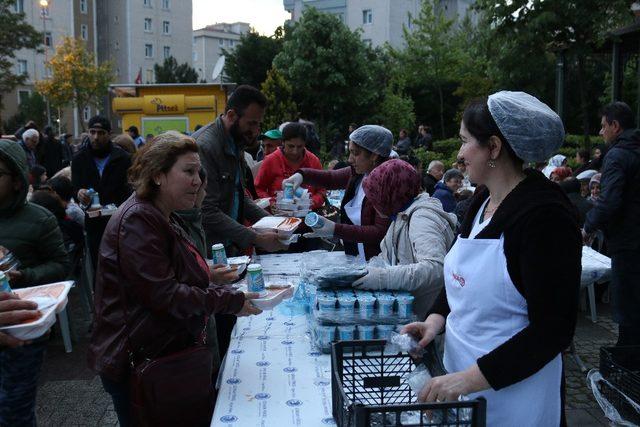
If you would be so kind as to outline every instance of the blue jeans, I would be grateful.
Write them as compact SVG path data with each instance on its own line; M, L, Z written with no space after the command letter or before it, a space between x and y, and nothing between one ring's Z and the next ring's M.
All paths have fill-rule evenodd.
M131 416L131 409L129 387L128 382L121 383L113 381L103 376L100 376L105 391L110 394L113 402L115 411L116 413L121 427L128 427L132 425Z
M630 251L612 254L611 258L612 272L611 270L613 318L615 322L619 324L619 338L618 345L640 345L640 252L636 251Z
M41 342L17 348L0 350L0 426L36 426L35 409L37 386L48 342L47 338Z

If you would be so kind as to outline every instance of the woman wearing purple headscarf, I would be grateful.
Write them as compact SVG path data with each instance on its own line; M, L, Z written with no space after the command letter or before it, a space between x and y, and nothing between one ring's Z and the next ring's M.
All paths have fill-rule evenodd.
M424 317L443 287L443 268L444 258L453 241L457 217L453 214L444 212L441 202L420 191L420 175L408 162L393 159L386 162L374 169L363 184L365 195L380 216L389 217L392 221L380 245L382 260L390 266L386 268L368 267L368 274L354 283L354 287L365 289L389 289L409 291L414 297L414 311L420 318Z

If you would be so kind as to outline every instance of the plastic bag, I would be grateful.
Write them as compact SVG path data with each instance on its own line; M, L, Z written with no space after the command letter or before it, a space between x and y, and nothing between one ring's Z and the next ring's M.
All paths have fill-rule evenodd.
M638 424L623 419L619 412L600 391L598 383L602 381L622 396L626 400L630 407L635 410L637 414L640 414L640 406L610 382L603 378L598 369L592 369L587 375L587 379L594 396L605 415L609 420L618 425L627 426L635 426Z
M418 341L410 335L405 333L403 334L392 332L385 347L385 353L396 353L403 352L408 353L415 357L422 357L425 352L424 348L419 346Z
M357 257L353 257L347 256L342 259L328 261L327 257L322 254L309 253L305 258L302 265L301 276L302 280L319 288L344 287L350 287L353 282L367 274L366 264L362 263Z

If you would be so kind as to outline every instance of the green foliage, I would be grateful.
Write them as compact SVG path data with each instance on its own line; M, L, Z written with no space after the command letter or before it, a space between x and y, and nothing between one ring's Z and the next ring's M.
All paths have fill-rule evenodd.
M31 25L26 22L24 13L14 13L15 0L0 0L0 15L2 18L2 23L0 26L0 112L2 109L2 94L12 91L15 87L24 83L27 76L14 74L16 69L15 64L16 53L21 49L35 49L39 47L43 40L43 35L34 29Z
M380 123L391 131L395 135L399 134L400 129L409 129L413 128L415 121L414 105L413 101L405 92L405 84L398 72L390 71L392 76L384 91L384 97L377 114L370 121Z
M329 129L345 129L350 121L362 123L370 117L374 106L381 101L380 81L374 81L376 56L374 52L363 43L357 32L351 32L336 16L321 13L313 8L308 8L292 31L291 37L285 40L282 51L274 58L274 67L280 71L293 88L294 99L298 105L301 115L317 122L320 136L325 138Z
M194 83L198 82L198 75L195 69L191 67L188 63L178 64L176 59L172 55L167 58L165 58L163 64L154 64L154 72L157 83Z
M430 161L438 160L444 163L445 169L449 169L453 163L457 160L457 156L461 143L459 138L453 138L436 141L434 143L433 151L428 151L424 148L418 148L413 150L413 155L419 159L422 165L427 166Z
M283 122L297 120L297 106L293 99L293 90L291 86L277 69L273 69L268 72L267 77L262 85L261 89L268 101L268 107L266 111L262 127L266 130L276 128Z
M223 49L223 53L226 57L225 64L225 81L241 84L247 84L259 88L267 78L268 71L272 68L273 59L282 49L283 42L287 31L280 26L272 37L264 36L252 31L242 35L238 46L232 51L228 51Z

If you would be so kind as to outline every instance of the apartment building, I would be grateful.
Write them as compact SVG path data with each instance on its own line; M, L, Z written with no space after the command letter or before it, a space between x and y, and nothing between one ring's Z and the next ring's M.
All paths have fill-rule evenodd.
M219 59L223 54L223 49L231 52L240 41L241 35L250 31L250 24L242 22L236 22L234 23L218 23L193 31L193 50L192 54L193 66L196 70L201 81L210 82L216 82L221 81L219 77L215 79L213 77L213 71L216 64Z
M38 52L34 50L21 49L15 53L15 73L27 75L25 84L17 87L11 92L3 95L3 107L2 116L5 120L16 114L20 103L34 92L36 81L46 78L52 72L45 66L46 60L55 54L56 45L66 36L72 36L85 42L88 51L95 53L97 48L96 27L96 0L49 0L41 7L41 2L30 0L15 0L13 8L14 12L25 13L25 21L43 34L43 52ZM60 111L51 111L51 115L61 118L60 122L51 121L55 132L62 130L79 132L78 113L73 109L67 108ZM91 108L87 108L82 115L87 122L91 115L95 113Z

